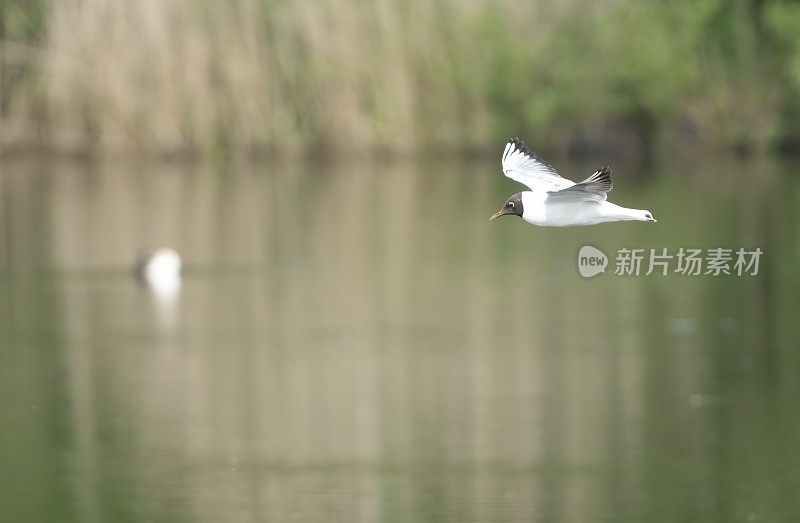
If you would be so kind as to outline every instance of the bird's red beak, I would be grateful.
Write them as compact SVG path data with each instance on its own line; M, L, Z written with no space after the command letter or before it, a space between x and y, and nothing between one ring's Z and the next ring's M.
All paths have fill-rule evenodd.
M495 219L503 215L504 215L503 210L501 210L494 214L490 217L490 221Z

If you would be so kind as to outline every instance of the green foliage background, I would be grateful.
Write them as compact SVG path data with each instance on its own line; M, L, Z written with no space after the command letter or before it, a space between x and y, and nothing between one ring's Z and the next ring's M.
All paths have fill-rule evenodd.
M501 0L379 0L230 1L188 0L119 2L115 0L0 0L0 148L46 147L58 150L145 150L162 153L228 150L259 152L300 151L307 149L417 152L438 148L488 148L511 135L521 135L541 147L568 148L578 142L600 143L620 137L634 137L633 144L645 148L677 141L758 151L800 143L800 2L785 0L567 1L524 3Z

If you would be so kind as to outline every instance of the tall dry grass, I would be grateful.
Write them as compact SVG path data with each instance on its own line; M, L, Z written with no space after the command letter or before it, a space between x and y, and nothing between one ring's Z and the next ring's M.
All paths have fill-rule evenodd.
M438 143L479 142L487 137L478 76L459 79L459 91L452 92L453 57L471 43L458 30L463 18L483 5L479 1L465 9L450 9L453 5L416 0L410 2L335 0L280 2L241 0L233 2L140 0L132 3L113 0L79 0L50 3L44 38L34 57L35 80L27 88L32 93L15 98L13 112L27 115L4 129L1 136L6 145L33 135L52 147L69 150L82 148L89 143L111 149L154 148L167 151L200 150L219 146L257 150L292 149L313 145L335 148L387 148L411 151L430 138Z

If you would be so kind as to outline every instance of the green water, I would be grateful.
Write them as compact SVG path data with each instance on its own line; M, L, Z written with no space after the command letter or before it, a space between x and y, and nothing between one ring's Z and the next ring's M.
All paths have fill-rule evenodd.
M800 270L800 165L774 160L677 161L652 167L616 166L613 202L652 210L659 223L622 223L570 229L542 229L513 218L487 220L519 186L499 174L497 159L416 164L410 161L216 167L7 163L0 166L0 515L2 521L599 521L788 521L800 518ZM612 258L619 248L762 248L757 276L615 276ZM129 270L142 246L176 247L187 263L180 297L164 301L137 285ZM610 271L588 280L578 275L577 251L589 243L612 257ZM596 165L563 165L563 174L580 179Z

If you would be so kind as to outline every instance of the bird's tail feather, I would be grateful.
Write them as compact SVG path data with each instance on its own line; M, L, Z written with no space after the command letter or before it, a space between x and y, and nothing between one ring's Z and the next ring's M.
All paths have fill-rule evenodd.
M614 220L626 221L627 220L650 221L654 222L658 221L653 216L651 212L646 210L627 208L606 202L605 205L605 215Z

